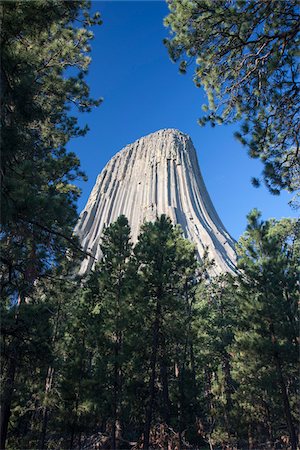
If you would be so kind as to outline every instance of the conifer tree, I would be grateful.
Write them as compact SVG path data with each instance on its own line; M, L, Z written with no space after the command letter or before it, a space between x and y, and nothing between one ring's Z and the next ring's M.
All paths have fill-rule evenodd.
M119 448L122 437L124 393L124 387L127 383L129 354L128 349L128 334L130 330L130 300L133 294L132 278L130 274L129 258L131 254L130 231L128 221L124 216L120 216L117 220L105 229L100 245L102 254L102 258L85 280L73 307L74 315L68 326L68 342L65 347L68 355L64 368L62 391L66 402L73 405L71 410L66 411L65 420L69 427L70 447L80 440L80 434L85 431L94 430L97 422L102 421L110 435L110 448ZM92 416L97 413L97 420ZM88 411L88 403L90 409L91 417ZM86 423L89 416L89 424Z
M297 300L299 296L297 283L299 252L299 222L288 219L261 221L259 213L254 210L249 216L249 223L247 231L237 244L240 273L233 277L228 275L216 278L205 285L201 285L197 295L195 325L197 335L195 341L196 365L199 382L203 390L206 415L203 424L204 435L211 444L234 445L248 446L252 448L263 445L273 445L276 440L284 439L284 434L289 435L291 447L296 448L295 424L298 419L296 404L298 377L297 371L298 331Z
M202 388L204 406L205 404L204 432L209 442L220 442L224 445L231 445L236 442L234 409L233 394L236 386L232 376L232 355L230 347L234 339L234 334L236 327L236 309L234 292L236 288L230 274L224 274L198 286L195 319L195 328L197 336L195 340L195 346L198 372L200 376L199 381Z
M101 291L101 296L102 306L105 316L105 321L107 332L107 338L110 343L112 368L111 378L112 388L112 396L111 400L112 406L112 448L118 448L120 443L122 428L122 385L125 377L124 368L125 357L124 348L126 346L124 333L126 329L128 321L130 292L131 288L128 265L128 261L131 254L130 229L127 218L121 215L118 219L105 230L101 244L101 249L103 256L97 270L99 270L99 284Z
M184 328L185 322L185 310L186 306L182 295L182 279L187 272L195 264L194 247L183 246L180 231L173 226L170 220L163 214L156 222L144 224L135 249L135 256L137 261L143 293L142 299L144 312L144 333L147 333L148 341L148 371L149 376L148 383L148 395L145 414L144 440L143 445L145 449L149 448L150 431L156 404L161 405L159 416L164 423L170 426L171 420L170 381L171 369L177 359L176 348ZM159 397L157 393L157 382L159 378L161 385L161 391Z
M66 150L66 145L72 137L84 135L87 130L78 126L76 117L68 113L75 104L80 111L88 111L100 102L90 98L89 88L84 79L90 60L88 54L90 50L89 43L92 37L89 27L100 22L99 15L91 16L89 12L90 3L84 0L77 2L35 0L31 2L14 1L2 3L0 8L1 36L1 188L2 223L1 242L1 295L10 299L6 308L11 309L11 303L16 303L15 325L20 324L29 299L33 297L37 280L46 275L52 266L58 266L65 257L68 247L79 250L78 242L72 235L77 215L75 203L80 191L73 183L76 178L84 176L79 167L79 161L75 154ZM9 363L4 378L1 411L1 448L5 447L6 437L15 378L21 355L19 348L20 341L16 332L11 338ZM74 75L66 72L71 67ZM76 26L79 20L81 27Z
M49 306L44 302L27 305L11 306L8 311L1 304L1 392L3 433L7 434L8 424L8 417L10 417L11 439L12 447L22 448L26 442L29 447L33 445L32 435L37 431L35 427L38 398L43 381L43 375L52 361L51 336L51 315ZM7 424L3 421L7 417ZM1 448L4 448L4 440ZM15 371L17 366L19 370Z
M284 416L292 450L297 448L295 399L297 388L297 363L299 347L298 342L298 328L297 303L299 299L298 283L299 245L299 222L289 219L260 221L260 213L254 209L248 216L248 225L247 230L240 240L237 248L239 257L239 266L242 271L239 277L238 304L238 314L239 320L235 335L235 343L232 350L236 353L236 374L240 383L249 383L252 389L247 392L252 396L250 402L259 396L265 399L264 409L267 423L269 423L269 434L274 434L270 430L275 412L279 407L279 418Z
M79 167L79 161L75 154L66 150L66 145L72 137L84 135L88 129L79 127L76 117L69 114L70 106L77 106L80 112L88 111L99 102L89 97L89 88L84 79L90 60L89 54L92 34L88 27L101 21L97 14L93 17L89 15L89 1L74 2L35 0L31 2L13 1L1 4L1 125L1 177L2 233L1 238L2 288L29 291L33 281L46 271L50 260L54 263L73 240L72 234L77 215L75 202L80 192L74 184L75 179L84 176ZM66 70L70 68L75 73L71 76ZM81 22L81 28L75 23Z
M47 433L52 426L53 417L57 414L56 408L59 401L58 381L61 374L63 356L62 355L62 338L65 332L67 323L73 319L74 291L79 288L76 280L70 278L74 268L69 260L64 266L52 271L43 281L36 284L35 289L30 298L23 304L12 306L2 305L1 314L1 365L2 369L1 378L1 399L4 405L7 386L7 378L10 366L16 370L11 401L11 414L9 423L8 444L9 448L46 448Z
M270 191L277 195L282 188L297 192L300 188L299 181L299 85L297 53L299 42L299 9L297 0L238 0L234 1L216 0L175 0L168 2L170 13L165 20L165 25L170 28L171 37L165 41L171 57L175 61L180 62L180 71L185 73L190 65L194 68L194 84L204 87L208 100L208 105L203 106L205 115L199 119L200 126L210 121L212 125L242 121L240 131L236 135L243 144L247 146L250 157L260 159L264 165L263 178ZM255 186L259 185L259 179L252 179Z

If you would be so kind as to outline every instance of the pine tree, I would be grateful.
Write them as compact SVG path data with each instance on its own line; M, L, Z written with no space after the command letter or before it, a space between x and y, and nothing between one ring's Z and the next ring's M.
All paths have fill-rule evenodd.
M128 267L128 261L131 254L130 231L130 227L125 216L120 216L115 223L111 224L104 232L101 244L101 249L103 256L98 268L99 272L99 281L103 306L106 316L106 326L112 353L112 375L111 373L112 385L112 448L118 448L120 443L122 428L121 420L122 418L122 398L123 394L122 389L123 379L125 375L124 370L124 338L124 334L128 320L129 308L130 281Z
M230 445L236 442L236 424L234 416L235 406L233 400L233 393L235 389L235 382L232 375L232 353L230 347L234 339L236 324L235 286L234 281L229 274L226 274L200 284L197 293L196 300L195 327L197 335L195 341L195 347L199 382L202 388L203 396L202 400L205 406L205 414L203 423L204 433L209 442L222 443L222 445Z
M22 306L19 308L11 307L9 313L2 310L1 319L1 398L3 407L9 405L10 411L4 409L3 414L9 414L11 428L20 432L19 438L20 440L22 433L27 440L27 433L32 424L34 416L36 396L31 394L36 393L36 389L42 382L42 374L51 362L52 359L50 342L51 336L50 313L46 303ZM15 445L18 441L18 432L15 436ZM19 367L18 372L15 367ZM5 433L8 430L3 429Z
M122 439L123 416L124 393L124 388L127 384L129 354L128 349L128 338L131 308L130 304L133 288L129 265L129 259L131 254L130 229L127 219L121 216L105 230L100 244L102 257L88 276L78 294L77 299L72 307L73 315L69 318L65 338L64 351L68 355L62 365L62 380L61 391L67 408L62 408L61 419L69 434L69 447L73 446L80 441L82 434L93 431L99 431L99 422L109 432L111 448L118 448Z
M189 65L194 68L194 83L204 88L208 99L208 105L203 106L205 115L199 119L200 126L208 122L214 126L221 123L230 123L242 120L240 131L236 135L243 144L247 146L250 158L259 158L264 165L263 178L270 191L274 194L278 194L282 188L297 192L299 188L299 142L297 137L299 125L299 86L297 52L299 41L299 15L298 2L294 0L238 0L231 2L216 0L175 0L169 3L170 14L165 20L165 25L170 28L171 37L165 41L172 60L180 62L180 71L185 73ZM253 179L255 187L261 183L258 179Z
M63 253L66 245L72 243L72 232L76 217L75 202L80 192L72 182L83 175L79 168L79 161L75 154L66 150L66 145L72 137L84 135L88 129L77 126L77 119L69 114L70 105L76 105L80 111L88 111L99 102L89 98L89 88L84 79L90 60L89 53L89 42L93 36L88 26L99 22L98 15L91 17L88 11L89 3L84 1L78 2L43 1L37 0L29 3L20 1L6 2L1 5L1 110L2 130L1 134L2 228L2 288L14 290L22 283L29 290L33 280L44 273L51 258L52 263ZM70 66L74 72L74 76L65 73ZM78 20L82 22L81 28L73 23Z
M58 400L57 391L57 382L62 361L60 350L66 323L73 318L70 311L73 300L72 293L78 288L76 280L70 278L73 268L69 261L65 266L53 271L50 277L36 284L34 292L26 302L13 306L8 299L8 305L2 305L1 316L1 334L2 338L1 349L1 398L4 404L8 383L7 377L13 368L15 372L11 402L11 412L9 424L8 443L9 448L45 448L49 421L51 422Z
M78 126L76 118L69 114L70 106L75 104L80 111L88 111L100 102L89 98L89 88L84 79L89 63L89 42L92 37L89 27L100 22L98 13L93 18L89 13L89 1L69 2L36 0L32 2L15 1L2 3L0 9L1 31L1 180L2 229L1 236L1 295L8 299L7 310L16 302L15 326L21 323L27 312L26 301L33 297L37 280L46 275L52 267L58 266L65 257L68 247L80 251L76 240L72 235L76 217L76 200L80 192L73 182L76 178L84 176L79 167L79 161L75 154L66 150L66 145L72 137L84 135L87 130ZM16 332L10 343L11 351L3 388L1 411L1 448L4 449L17 368L21 361L20 341ZM66 72L69 67L74 71L74 76ZM77 19L82 23L81 29L76 23Z
M194 251L193 247L184 246L180 231L175 228L167 217L163 215L153 223L146 223L142 227L138 242L134 250L142 287L142 297L140 301L143 302L144 318L143 327L148 339L148 356L144 355L148 360L148 395L145 414L144 440L143 445L145 449L149 449L152 420L158 405L160 419L167 425L171 425L172 405L170 398L170 380L172 368L177 360L176 352L186 320L185 312L187 308L183 298L182 279L195 263ZM160 396L157 395L157 384L159 378L161 387Z
M298 377L297 373L298 331L297 300L299 296L297 284L299 252L299 222L288 219L261 221L259 213L255 210L248 216L249 224L246 232L237 245L240 273L234 277L228 276L214 279L208 284L201 285L197 296L195 326L197 333L195 343L197 370L200 384L203 388L206 417L203 424L204 432L210 444L235 445L248 446L252 448L261 445L273 445L276 440L284 439L284 433L288 434L292 448L296 448L295 424L298 418L296 405Z
M250 402L260 396L263 401L258 402L264 406L266 424L269 423L269 438L274 437L271 428L278 428L278 418L284 417L286 422L286 429L289 435L291 448L296 450L297 440L295 429L295 399L297 388L298 329L297 304L299 297L298 286L299 238L299 222L289 219L261 221L259 211L253 210L248 217L249 223L246 232L238 243L239 266L242 270L239 280L238 301L238 311L239 321L235 336L235 343L232 351L236 352L236 372L240 383L249 383L250 389L243 394L251 395ZM277 411L277 424L273 418Z

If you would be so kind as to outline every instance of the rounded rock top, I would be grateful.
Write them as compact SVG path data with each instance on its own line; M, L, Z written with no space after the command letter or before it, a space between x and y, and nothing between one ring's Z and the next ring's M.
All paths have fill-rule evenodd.
M139 237L141 225L146 221L153 221L162 214L168 215L174 224L180 225L183 235L193 242L200 260L208 248L209 256L216 262L211 271L215 274L227 272L234 272L236 259L234 241L226 230L213 205L206 188L201 173L195 149L191 139L188 135L175 128L164 128L140 138L127 146L120 151L108 162L99 175L86 206L80 216L75 232L78 236L84 250L93 255L94 259L88 258L83 261L80 271L81 275L92 268L94 261L101 259L101 237L104 229L122 214L128 218L131 229L132 242L136 243Z

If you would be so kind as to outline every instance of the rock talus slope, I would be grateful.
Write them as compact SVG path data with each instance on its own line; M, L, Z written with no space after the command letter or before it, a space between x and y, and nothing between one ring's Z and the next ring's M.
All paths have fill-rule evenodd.
M100 243L103 229L123 214L127 217L131 226L133 243L137 241L140 227L144 221L151 221L161 214L166 214L172 219L173 223L180 224L185 237L193 241L201 258L207 245L209 252L209 256L215 260L214 274L233 271L235 267L235 260L234 241L225 229L215 210L207 191L201 174L194 146L189 136L174 129L163 129L140 139L132 144L128 145L111 159L99 175L85 207L81 214L75 230L85 251L89 252L97 259L101 258ZM83 262L79 271L82 275L91 268L94 262L93 258L88 257Z

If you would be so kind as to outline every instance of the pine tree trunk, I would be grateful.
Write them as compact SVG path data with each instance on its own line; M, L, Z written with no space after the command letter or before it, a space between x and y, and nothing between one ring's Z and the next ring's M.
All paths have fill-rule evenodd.
M289 320L291 329L292 331L292 340L291 338L292 343L296 346L297 350L299 350L299 336L297 324L295 319L296 315L292 314L291 307L291 302L290 295L287 288L284 291L284 296L288 305L287 312L287 316Z
M115 334L114 357L114 383L113 406L113 415L112 438L112 449L115 450L119 447L121 436L121 373L122 369L119 363L119 358L123 343L123 335L120 329L121 305L121 293L122 275L120 273L117 287L116 302L116 311Z
M268 437L270 442L274 447L274 434L272 426L272 422L270 412L269 406L267 402L268 401L262 400L262 404L265 411L265 415L266 417L265 422L267 426L268 432ZM265 394L266 398L268 398L268 394L265 390Z
M178 446L178 450L181 450L182 446L182 434L183 422L182 424L183 416L183 407L185 399L184 388L184 376L185 368L184 361L182 366L181 368L178 360L178 389L179 393L178 400L178 435L179 439Z
M49 410L47 405L46 404L43 408L42 423L42 428L40 442L40 449L42 450L45 448L46 436L48 420L48 414ZM54 373L54 369L53 367L49 367L47 373L46 381L45 386L45 397L46 401L51 389L52 385L53 377Z
M211 450L213 449L213 446L211 440L211 436L213 432L215 425L215 420L213 417L213 397L211 389L212 383L212 378L213 374L210 368L209 367L205 367L205 395L207 399L208 413L208 420L209 428L208 437L209 445Z
M48 368L45 384L45 397L46 403L43 408L42 421L42 427L40 441L40 448L43 450L45 446L47 429L48 423L48 419L49 409L47 405L47 400L49 395L52 388L53 379L54 375L54 368L50 366ZM52 348L54 348L58 335L59 328L61 317L61 306L62 300L60 297L59 301L58 306L55 323L53 331L52 344Z
M189 287L186 281L185 289L185 293L186 303L188 306L188 318L187 339L184 354L184 360L183 364L185 365L187 357L187 351L189 351L190 355L190 361L187 363L190 363L192 374L192 378L194 391L193 393L195 397L196 395L196 367L195 362L194 349L192 335L192 327L193 313L194 295L190 299L189 296Z
M231 398L232 390L231 386L232 382L230 365L229 356L225 350L225 352L223 356L223 361L222 368L224 375L224 387L226 399L225 413L224 416L228 436L229 438L232 433L230 419L230 415L232 408L232 396Z
M8 427L11 411L11 404L13 395L15 379L17 367L17 351L18 341L16 337L11 340L12 341L10 345L8 366L6 378L6 382L2 388L3 392L1 400L0 415L0 450L5 450L7 435ZM19 320L20 310L23 300L23 295L19 292L18 302L16 311L15 316L15 325L17 326Z
M14 387L14 384L16 372L16 364L17 366L15 355L14 356L15 350L11 355L9 359L5 385L4 384L3 391L1 402L0 415L0 446L1 450L5 450L9 420L11 412L11 405ZM12 347L14 344L12 342Z
M80 366L78 383L77 387L77 391L75 395L76 396L75 405L75 417L71 428L70 445L70 450L72 450L74 446L76 430L78 423L78 410L80 399L81 393L81 389L84 372L84 360L82 356ZM82 347L85 353L85 346L86 336L87 335L83 334L82 339Z
M120 417L120 411L117 407L117 409L115 409L113 413L114 415L112 427L112 449L115 450L119 448L121 439L122 437L122 429Z
M116 382L117 380L117 389L116 394L117 392L116 401L115 423L115 442L116 448L120 448L120 442L122 438L122 431L121 416L122 410L121 406L122 402L122 369L119 363L118 365L117 376ZM118 348L119 352L120 353L122 346L122 335L120 332L119 337L119 344Z
M160 373L162 385L162 392L163 410L163 414L164 422L168 425L170 425L170 403L169 396L168 377L167 368L165 358L165 342L164 337L161 337L161 352L160 369Z
M155 394L156 365L159 342L160 317L161 313L160 296L158 296L156 308L155 319L153 326L152 344L152 348L150 364L150 369L151 373L149 385L149 402L146 411L146 415L144 431L144 437L143 450L149 450L149 441L153 410Z
M253 450L254 447L253 444L254 439L253 438L252 427L250 423L248 426L248 448L249 450Z
M46 405L43 409L42 420L42 426L40 444L40 449L43 450L44 450L45 446L46 439L46 435L48 422L48 408Z
M282 367L279 354L276 348L277 340L275 334L274 326L271 322L270 327L271 337L274 350L273 351L273 357L275 362L276 370L281 392L282 399L283 403L287 426L290 436L291 450L297 450L297 438L293 422L290 405L285 382L282 371Z
M70 450L73 450L74 444L74 436L75 432L74 425L72 425L70 440Z
M291 446L291 450L297 450L297 438L292 418L290 405L289 401L285 382L283 377L281 365L280 360L278 355L274 356L277 370L277 373L279 381L281 392L283 402L286 421L290 436Z
M112 437L112 450L116 450L116 434L117 414L118 392L118 357L119 353L118 348L118 339L116 336L116 340L114 348L114 383L113 404L113 416Z
M82 378L80 378L78 386L78 392L76 393L75 412L75 418L72 424L71 430L70 441L70 450L72 450L74 447L75 437L77 425L78 417L78 412L79 400L80 390Z
M196 393L196 372L195 361L194 352L193 343L194 342L190 341L190 360L191 366L192 376L194 391L194 396Z

